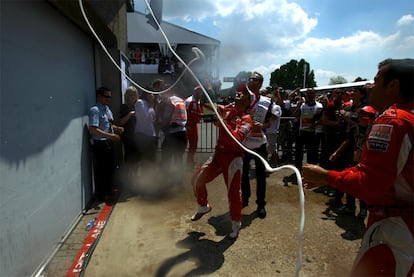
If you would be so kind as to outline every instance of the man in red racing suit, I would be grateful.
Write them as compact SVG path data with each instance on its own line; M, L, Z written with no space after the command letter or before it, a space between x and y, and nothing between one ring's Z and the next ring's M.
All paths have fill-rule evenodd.
M371 130L368 135L359 165L340 171L329 171L315 165L306 165L303 170L303 176L306 188L311 188L326 183L357 198L364 200L367 204L369 212L367 226L351 276L412 276L413 271L414 251L414 153L414 59L392 60L388 59L380 63L378 72L375 78L375 84L371 87L370 103L383 113L374 122Z
M187 163L190 167L194 167L195 163L194 156L197 148L198 138L198 129L197 125L200 121L202 116L202 106L201 102L202 94L202 87L197 85L194 89L194 94L185 99L185 103L187 111L187 119L186 132L188 144Z
M208 196L206 188L206 184L210 182L220 174L223 174L225 185L226 183L230 215L232 222L232 232L229 236L234 239L237 238L241 226L242 208L241 194L240 190L241 182L241 174L243 162L243 150L233 139L227 132L222 125L218 121L219 133L217 143L214 155L211 157L195 171L192 177L192 183L196 200L200 206L191 219L193 221L200 219L203 215L211 211L211 207L208 203ZM240 142L244 141L251 131L253 124L251 117L246 111L254 101L254 95L249 93L247 89L236 94L235 103L227 106L218 106L219 113L222 115L223 122L234 137Z

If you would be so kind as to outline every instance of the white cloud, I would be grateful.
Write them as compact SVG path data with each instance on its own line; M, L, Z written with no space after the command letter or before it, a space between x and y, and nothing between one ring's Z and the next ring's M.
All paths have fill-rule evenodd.
M358 32L348 37L342 37L338 39L324 38L307 38L304 42L297 45L296 51L298 51L304 55L310 55L317 56L328 51L333 51L341 53L357 53L362 50L365 50L383 46L392 43L398 35L398 33L387 37L383 37L379 34L371 31L358 31Z
M401 43L399 44L398 49L401 50L413 50L414 52L414 35L412 36L408 36L404 38L403 39Z
M315 75L315 79L317 80L317 84L318 86L323 85L328 85L330 81L331 78L338 76L342 76L345 78L343 75L337 73L337 72L330 71L328 70L318 69L314 71Z
M327 85L331 77L341 75L351 82L357 77L372 78L376 71L376 64L383 59L391 57L413 57L414 49L414 33L412 28L402 27L414 23L414 17L410 14L402 16L398 21L397 29L390 29L393 25L388 17L380 21L369 19L378 17L374 11L370 14L359 13L349 17L340 17L346 22L342 25L348 28L338 28L327 14L332 13L342 16L339 12L330 10L323 6L310 10L300 6L301 0L294 2L282 0L178 0L168 1L164 0L164 19L179 25L184 22L189 29L194 30L193 26L205 28L194 31L205 34L203 30L209 30L209 35L221 41L220 54L220 78L234 76L241 71L259 71L265 76L265 86L270 78L270 73L292 59L299 60L303 58L310 63L318 85ZM365 28L367 20L371 23L369 29ZM401 12L397 11L390 11L394 16ZM350 24L345 24L348 19Z
M339 75L335 72L326 70L319 69L315 71L315 75L317 75L322 78L331 78Z
M335 77L340 76L344 77L347 82L353 82L358 76L344 72L337 72L326 70L320 69L318 69L314 71L315 75L315 79L319 81L317 82L319 86L324 85L328 85L330 81L331 78Z
M407 25L411 24L414 20L414 16L410 14L409 14L402 16L398 21L398 23L397 21L398 26Z

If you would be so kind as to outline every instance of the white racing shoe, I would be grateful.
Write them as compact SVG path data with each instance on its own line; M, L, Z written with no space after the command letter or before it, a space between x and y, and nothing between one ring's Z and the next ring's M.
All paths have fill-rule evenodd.
M232 239L236 239L238 236L239 232L241 228L241 221L232 221L232 231L229 235L230 238Z
M212 209L211 205L208 204L204 206L199 206L199 207L192 217L191 216L191 221L195 221L199 220L202 216L210 212Z

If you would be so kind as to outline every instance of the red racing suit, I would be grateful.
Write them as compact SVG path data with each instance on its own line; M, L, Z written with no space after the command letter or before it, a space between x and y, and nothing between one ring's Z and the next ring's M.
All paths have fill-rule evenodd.
M198 138L198 131L197 124L200 122L202 114L202 109L200 101L196 100L194 96L189 96L185 101L187 112L187 119L186 132L188 144L187 164L194 165L195 161L194 160L194 156L197 148Z
M229 205L231 219L234 221L240 221L242 216L242 205L240 188L241 182L241 174L243 162L243 157L244 153L242 148L233 140L219 122L219 132L218 139L214 155L207 160L204 164L197 168L192 177L192 183L195 196L199 205L205 206L208 202L208 197L206 188L206 184L210 182L222 173L227 189L227 194ZM224 123L232 134L239 142L243 142L252 130L253 123L250 115L239 111L231 105L225 107L219 106L220 113L224 114L223 119Z
M390 107L374 121L372 128L368 135L359 164L340 172L330 170L328 179L329 185L365 201L368 206L369 214L367 228L362 241L361 248L354 266L354 273L358 274L363 273L379 274L379 272L360 271L370 263L375 264L374 268L381 264L381 272L395 276L412 276L408 273L413 272L414 250L414 157L413 149L414 141L414 100L406 104L397 104ZM384 262L385 252L381 252L385 245L393 253ZM373 257L371 261L363 256Z

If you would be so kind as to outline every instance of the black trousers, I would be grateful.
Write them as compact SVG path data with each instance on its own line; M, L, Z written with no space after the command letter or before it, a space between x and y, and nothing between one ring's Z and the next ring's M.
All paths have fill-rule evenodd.
M249 171L250 173L250 163L253 158L255 162L255 171L257 184L256 193L256 203L258 207L264 207L266 204L265 198L266 194L266 170L264 165L260 159L253 155L249 153L245 152L245 156L243 162L242 180L241 184L242 196L243 203L247 203L251 195L250 180ZM252 150L257 153L266 160L267 156L267 148L265 143L258 148Z
M166 165L171 166L172 161L177 165L181 165L183 162L183 157L185 150L187 146L187 140L186 131L178 131L180 132L171 133L167 134L162 145L162 163Z
M185 170L183 170L184 163L183 162L183 158L187 144L187 140L186 131L181 131L173 133L167 134L162 145L162 153L161 166L163 167L163 171L166 172L166 175L169 176L168 182L173 185L182 183L184 175Z
M318 149L319 147L317 143L316 136L314 131L300 131L299 136L296 141L295 146L295 166L300 172L303 164L304 150L304 146L306 147L307 159L307 163L316 164L318 163Z
M95 195L99 200L104 200L105 196L110 196L113 191L114 178L115 164L115 154L112 140L94 140L92 145L93 161L94 174L95 186Z
M137 161L143 161L153 163L155 163L156 159L156 155L158 138L154 136L150 136L140 133L136 133L135 136L135 143L137 151Z

